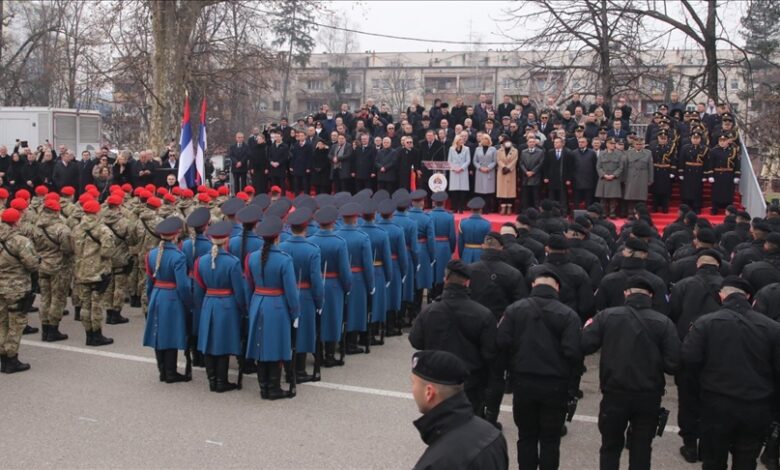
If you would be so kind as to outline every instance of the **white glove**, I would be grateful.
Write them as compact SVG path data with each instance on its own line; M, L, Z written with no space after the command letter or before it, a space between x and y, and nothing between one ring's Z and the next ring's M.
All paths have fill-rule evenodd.
M296 318L293 323L293 328L297 329L298 327L299 320L300 319Z
M716 180L712 177L709 177L708 180L710 183L714 183L715 181Z
M735 183L733 184L738 184L740 180L740 178L736 177L738 178L734 178L733 182Z
M673 179L675 178L675 175L674 174L670 174L670 178Z
M386 289L390 287L391 283L392 282L387 282L385 285L385 287Z
M702 178L702 182L706 182L707 180L707 178Z
M681 175L678 177L680 181L683 181L684 180L684 176Z
M419 263L416 267L416 271L419 271L421 267L421 266Z
M376 288L372 288L370 292L370 295L374 295L376 291Z

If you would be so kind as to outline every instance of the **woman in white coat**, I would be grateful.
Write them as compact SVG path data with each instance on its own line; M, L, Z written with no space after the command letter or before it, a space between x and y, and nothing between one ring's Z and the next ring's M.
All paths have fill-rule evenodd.
M449 191L449 195L452 201L452 209L460 214L464 208L469 189L469 179L468 168L471 162L471 157L470 148L464 145L462 136L456 135L452 145L449 150L448 159L450 166L448 186Z
M482 197L485 201L485 208L484 212L487 213L494 211L494 198L496 190L496 176L497 154L496 148L492 146L492 140L488 134L482 134L479 140L479 144L475 150L472 163L476 171L475 177L474 194Z

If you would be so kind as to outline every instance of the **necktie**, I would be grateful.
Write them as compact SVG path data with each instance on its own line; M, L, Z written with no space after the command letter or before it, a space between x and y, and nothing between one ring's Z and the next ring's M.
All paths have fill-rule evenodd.
M560 150L559 150L557 151L556 152L556 159L560 160L561 154L560 155Z

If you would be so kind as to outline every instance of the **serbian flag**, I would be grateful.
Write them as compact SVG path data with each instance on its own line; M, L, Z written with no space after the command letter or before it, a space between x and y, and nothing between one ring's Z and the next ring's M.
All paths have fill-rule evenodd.
M201 105L200 122L199 137L198 148L195 155L196 177L196 184L199 185L203 184L205 173L205 156L207 145L206 115L207 105L206 97L204 97Z
M414 191L417 189L416 182L416 174L414 166L412 166L410 176L410 191Z
M192 188L196 186L197 171L195 162L196 154L192 140L192 131L190 121L190 113L189 98L186 94L182 123L181 127L180 144L181 153L180 158L180 164L178 172L178 179L180 187L187 188Z

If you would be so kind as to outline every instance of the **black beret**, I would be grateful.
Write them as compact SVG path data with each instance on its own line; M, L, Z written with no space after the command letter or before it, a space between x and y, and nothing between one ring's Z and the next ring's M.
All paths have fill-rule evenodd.
M575 223L580 225L587 230L588 229L592 228L592 223L589 217L585 215L580 215L574 218Z
M251 200L249 204L257 206L264 210L268 207L271 203L270 197L266 193L262 193L257 195Z
M763 219L757 218L752 221L752 224L753 230L756 230L768 233L772 231L770 224Z
M696 222L695 226L700 229L706 228L707 229L712 228L711 222L708 220L704 218L698 218Z
M393 214L396 209L396 203L391 199L385 199L378 204L378 212L384 215Z
M427 197L427 193L428 192L423 189L419 189L414 191L410 194L410 198L414 201L422 200L426 198Z
M749 212L742 210L744 211L741 211L737 212L737 216L744 219L749 220L751 220L751 216Z
M557 250L567 250L569 247L568 240L563 236L559 234L554 234L549 237L547 245L550 249Z
M256 230L257 235L265 238L268 237L275 237L282 231L283 225L282 219L274 215L268 215L257 225Z
M625 247L633 251L648 252L648 247L647 242L638 238L630 238L625 242Z
M205 207L199 207L192 212L187 218L187 225L194 228L206 226L209 223L211 216L209 209Z
M770 243L778 247L780 247L780 233L775 232L771 232L773 233L769 233L766 237L764 241Z
M445 202L448 198L448 193L445 191L441 191L437 192L434 192L431 198L433 202Z
M164 220L156 225L155 229L156 233L163 236L168 235L173 235L183 230L184 226L184 221L177 217L169 217Z
M625 289L642 289L652 293L654 292L652 285L644 278L640 276L636 275L631 277L626 281Z
M381 189L379 190L373 194L372 199L376 201L378 203L385 200L390 198L390 195L387 190Z
M581 234L583 235L587 235L587 230L583 226L578 223L571 223L573 224L569 224L568 229L570 231L576 232Z
M631 232L635 237L644 238L648 238L654 235L652 228L646 223L640 222L636 222L638 223L633 224L631 228Z
M503 246L504 242L503 244L502 236L499 232L491 231L485 235L485 238L491 238L497 241L499 244Z
M602 205L598 203L593 203L587 207L587 211L601 215L603 214L604 210Z
M697 253L697 260L701 258L706 256L711 257L716 260L719 266L722 264L722 258L719 252L715 250L710 249L706 249Z
M715 232L709 228L701 228L697 230L696 239L700 242L711 244L713 244L717 241Z
M455 273L467 279L470 279L470 270L467 264L462 261L458 259L454 259L447 262L446 269L451 272Z
M541 277L548 277L554 279L561 287L562 283L558 273L553 270L542 264L535 268L532 274L530 281L531 283L537 279Z
M748 296L752 296L754 290L751 284L745 279L735 275L730 275L723 279L721 284L721 288L727 287L731 287L739 289L745 292Z
M314 217L317 223L322 224L332 224L338 217L339 210L334 206L329 205L320 208L316 213Z
M332 202L333 198L330 194L324 193L320 193L322 194L317 194L314 198L320 208L325 206L332 205L333 205Z
M295 225L295 226L308 224L312 217L313 211L310 207L301 207L296 209L293 213L288 216L287 222L291 225Z
M481 197L475 197L470 200L469 200L467 204L467 208L473 210L477 210L481 209L485 206L485 202L483 198Z
M692 212L687 212L684 217L685 221L690 225L694 225L697 221L698 217L696 213L691 211Z
M521 224L524 225L529 226L531 225L531 221L529 217L526 215L522 214L518 216L517 215L516 221Z
M225 238L229 237L233 229L234 225L231 221L222 221L213 225L212 225L207 229L206 234L209 238Z
M377 211L377 205L376 201L370 200L368 200L363 202L361 206L361 213L364 215L375 215Z
M234 216L245 206L245 202L241 199L234 197L227 201L221 206L221 210L224 215L229 216Z
M553 201L549 200L550 199L546 199L542 201L540 206L543 211L549 211L553 210L554 206Z
M272 216L276 216L280 218L285 217L292 206L292 204L290 200L286 198L281 198L276 201L266 210L266 214Z
M413 353L412 362L412 373L421 378L429 382L444 385L459 385L464 383L469 374L466 364L454 354L445 351L437 350L424 350Z
M263 212L261 208L257 206L253 205L248 205L240 210L236 215L237 221L242 224L253 224L260 220L263 216Z

